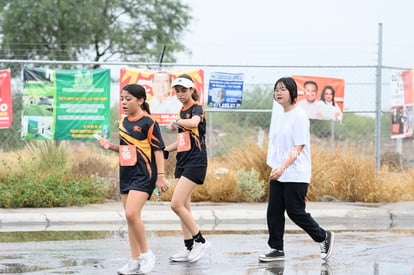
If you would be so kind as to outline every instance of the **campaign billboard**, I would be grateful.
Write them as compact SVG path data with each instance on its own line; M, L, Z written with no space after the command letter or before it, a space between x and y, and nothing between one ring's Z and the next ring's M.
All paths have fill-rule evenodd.
M309 118L312 119L329 120L342 121L343 115L344 97L345 83L344 79L315 76L305 76L295 75L291 77L296 81L298 89L297 106L303 109Z
M121 68L120 73L120 92L126 84L141 84L146 90L147 97L146 100L150 106L151 116L161 125L166 125L172 123L175 119L182 105L178 100L173 89L171 88L171 84L179 75L184 74L190 75L194 83L194 87L197 91L200 97L200 103L204 105L204 71L202 70L165 71L145 70L130 68ZM119 113L121 117L123 113L120 100Z
M11 75L10 70L1 70L0 73L0 129L3 128L8 128L11 126L13 118L13 112L11 86Z
M109 136L110 122L110 71L106 69L90 70L54 70L38 68L24 68L24 74L22 127L22 131L21 135L23 140L85 140L94 139L93 135L98 134L102 136Z

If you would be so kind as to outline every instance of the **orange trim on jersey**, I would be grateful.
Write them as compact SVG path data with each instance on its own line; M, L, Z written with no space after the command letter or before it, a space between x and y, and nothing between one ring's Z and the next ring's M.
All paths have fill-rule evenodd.
M152 170L150 166L151 154L151 148L150 151L149 156L140 148L142 147L138 147L137 144L145 144L145 142L132 142L127 138L125 138L130 136L122 136L127 134L120 132L120 139L122 139L125 143L134 145L136 148L137 153L139 153L144 161L145 161L145 165L150 174L152 174ZM146 139L142 141L147 141L146 143L149 145L147 139ZM124 135L121 135L122 134Z
M148 132L147 136L150 144L156 146L154 147L159 147L157 146L152 141L154 140L158 142L160 142L160 140L154 136L153 135L154 125L156 124L153 124L153 126L152 124L148 130Z
M151 177L152 174L152 171L149 161L147 161L146 157L145 159L145 154L139 150L136 151L146 160L145 163L148 171Z
M181 126L177 126L180 128L184 131L190 132L194 139L197 147L198 147L200 151L202 150L201 145L201 143L199 137L199 131L198 126L193 128L186 128ZM195 102L185 109L183 108L180 110L184 111L188 110L190 108L195 105L199 105L202 107L202 114L203 114L200 118L200 124L205 119L204 106L203 106L198 103L200 102L196 101ZM179 111L177 117L180 119L184 119L186 118L181 118L180 113L182 111Z
M196 145L200 150L201 152L201 143L198 136L192 133L192 135L196 143Z
M201 105L196 101L194 102L189 106L185 108L183 107L180 109L183 111L185 111L192 107L194 105Z
M124 132L120 132L119 134L120 136L126 143L134 145L146 155L149 160L151 160L151 146L149 140L148 142L148 138L143 140L137 140L130 136Z
M132 122L138 121L140 119L145 116L148 116L148 112L147 114L145 111L143 111L144 113L133 119L130 119L129 116L127 116L129 121Z

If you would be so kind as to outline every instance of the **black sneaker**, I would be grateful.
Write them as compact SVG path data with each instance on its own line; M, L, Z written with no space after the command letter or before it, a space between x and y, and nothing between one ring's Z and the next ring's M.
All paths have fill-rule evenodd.
M324 260L328 260L332 253L334 241L334 233L329 231L326 231L326 239L320 243L321 251L321 258Z
M284 255L285 257L283 250L280 250L274 249L272 250L266 254L262 255L259 255L259 261L266 262L270 262L275 261L284 260Z

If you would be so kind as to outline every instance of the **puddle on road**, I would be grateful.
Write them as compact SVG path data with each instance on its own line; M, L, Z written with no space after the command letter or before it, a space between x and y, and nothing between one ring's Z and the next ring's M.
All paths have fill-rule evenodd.
M91 266L95 268L100 268L101 264L98 260L92 259L75 260L69 259L65 259L60 262L60 266L59 268L64 270L58 270L54 267L41 266L35 265L29 265L21 263L5 263L0 265L0 274L7 274L32 273L39 272L42 274L50 273L57 274L73 274L79 272L68 270L72 267L87 266Z
M113 232L103 231L38 231L34 232L0 232L0 242L30 242L53 241L79 240L84 240L105 239L113 236Z
M127 238L127 231L31 231L29 232L0 232L0 243L12 242L31 242L54 241L84 240L92 240L113 238L114 237ZM267 234L267 231L262 230L250 231L227 231L223 230L219 231L210 231L206 230L202 232L207 235L224 235L228 234L239 235L246 235ZM168 230L166 231L151 231L147 232L147 236L152 237L181 236L181 231ZM414 230L385 230L387 231L379 230L365 230L359 232L387 232L397 234L409 234L414 235ZM303 231L299 230L286 231L286 234L303 234Z
M116 237L125 238L127 237L127 231L31 231L29 232L0 232L0 243L11 242L31 242L54 241L83 240L89 240L104 239ZM235 234L237 235L241 234L246 235L263 234L267 234L267 231L203 231L203 233L210 235ZM169 236L177 236L181 235L181 231L151 231L147 232L147 236L158 236L162 237Z
M169 253L175 250L176 242L175 236L181 236L180 231L148 231L148 237L152 239L153 248L158 252L159 262L153 275L168 274L184 275L189 274L221 274L222 270L228 269L230 274L333 274L337 275L350 274L412 274L414 267L407 258L412 256L413 246L407 246L407 243L414 243L414 230L376 231L350 232L338 233L337 246L329 265L321 265L317 246L309 245L313 242L300 230L287 234L287 256L286 261L279 263L258 263L257 256L265 246L266 232L262 231L210 231L202 232L208 235L217 235L211 237L217 245L212 248L216 251L210 255L211 261L204 260L192 265L172 264L167 261ZM30 232L0 232L0 274L114 274L128 252L127 232L120 230L116 231L52 231ZM157 236L166 237L162 242L155 241ZM384 239L383 243L377 240ZM219 245L225 243L224 247ZM193 273L197 271L202 273Z
M33 273L33 272L44 271L48 269L46 267L34 266L28 266L23 264L13 263L11 264L3 264L0 268L0 270L1 274L28 273L28 272Z

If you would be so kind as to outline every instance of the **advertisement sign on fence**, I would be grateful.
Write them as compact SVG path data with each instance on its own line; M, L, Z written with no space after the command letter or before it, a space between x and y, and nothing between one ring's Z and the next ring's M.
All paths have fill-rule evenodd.
M0 73L0 129L3 128L8 128L11 126L13 117L12 104L11 81L11 77L10 70L1 70Z
M187 74L191 76L193 80L195 88L200 96L200 103L204 105L204 74L203 70L173 71L162 71L142 70L131 68L122 68L120 71L120 92L126 84L140 84L146 89L147 97L147 101L150 107L151 115L161 125L166 125L172 123L175 119L182 105L175 95L174 89L171 89L171 84L180 74ZM120 100L120 116L123 114Z
M109 136L110 116L110 71L106 69L90 70L53 70L37 68L24 68L23 104L22 127L22 139L27 140L85 140L94 139L92 134L98 134L102 136Z
M310 119L332 120L341 121L343 117L344 95L345 83L344 79L310 76L302 76L294 75L293 77L297 84L298 88L297 106L301 107L303 109Z
M390 84L391 92L391 138L400 138L411 137L413 134L413 129L414 123L413 119L414 115L413 84L413 71L411 70L403 71L403 72L395 70L391 72L391 80Z
M239 73L239 74L212 72L210 78L209 82L208 99L208 106L219 108L238 108L242 104L243 86L243 74Z

